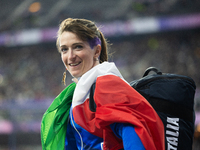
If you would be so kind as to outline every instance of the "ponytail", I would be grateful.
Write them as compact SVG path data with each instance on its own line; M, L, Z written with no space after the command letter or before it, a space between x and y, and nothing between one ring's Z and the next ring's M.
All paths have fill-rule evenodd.
M105 62L103 61L108 61L108 44L104 36L101 31L99 31L101 40L101 50L100 59L100 63Z

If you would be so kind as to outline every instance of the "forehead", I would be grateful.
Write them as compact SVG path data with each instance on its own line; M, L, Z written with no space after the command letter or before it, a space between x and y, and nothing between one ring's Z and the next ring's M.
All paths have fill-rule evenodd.
M76 34L71 32L65 31L61 34L60 39L60 45L73 42L83 42Z

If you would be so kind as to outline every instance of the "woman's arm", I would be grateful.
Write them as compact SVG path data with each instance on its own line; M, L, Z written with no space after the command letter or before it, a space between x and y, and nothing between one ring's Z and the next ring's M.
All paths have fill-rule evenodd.
M113 131L118 138L122 139L123 142L124 150L133 150L131 149L138 150L145 150L145 149L140 139L136 133L134 127L132 125L123 123L113 123L115 124L111 124L110 126Z

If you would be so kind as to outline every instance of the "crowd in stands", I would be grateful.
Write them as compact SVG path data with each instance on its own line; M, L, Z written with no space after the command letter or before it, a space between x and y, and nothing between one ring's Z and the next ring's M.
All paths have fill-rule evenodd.
M200 112L200 70L198 69L200 65L200 29L191 31L181 31L164 33L140 35L127 37L107 37L111 44L110 51L110 57L109 61L114 61L125 79L129 82L133 80L141 78L147 67L154 66L158 68L163 72L186 75L191 77L195 82L197 87L195 99L195 110ZM7 102L14 107L21 104L31 105L37 102L51 103L53 100L66 86L62 84L62 79L65 68L61 60L60 55L56 49L55 42L51 43L41 43L37 45L32 45L13 47L0 47L0 108L4 107ZM69 0L69 5L60 10L56 17L44 23L41 18L49 15L51 8L55 6L55 1L43 0L41 3L41 7L40 11L33 13L28 12L28 8L23 11L21 15L15 17L9 22L9 17L17 7L23 2L12 1L8 6L3 6L9 3L5 0L2 1L3 7L0 16L1 23L0 26L0 32L11 31L19 31L23 29L57 27L60 21L68 17L77 18L84 18L100 22L108 22L116 20L127 20L135 18L171 16L175 15L199 13L200 0L185 1L179 0L167 1L169 0L138 0L134 1L128 0L122 2L130 4L122 8L119 2L113 1L104 1L99 6L97 1L91 1L87 3L79 0L71 2ZM0 110L0 121L5 120L18 126L15 130L40 132L40 121L45 110L32 108L34 109L24 112L23 108L15 114L9 114L12 110L9 112L2 112L5 110ZM200 149L199 140L199 133L195 137L194 146L194 150ZM66 85L72 82L72 76L67 72ZM10 15L7 11L12 12Z
M146 68L154 66L166 73L172 73L190 76L196 82L197 90L196 89L195 107L196 111L200 111L200 80L199 76L200 72L198 68L200 65L200 33L199 29L194 31L186 32L175 32L158 34L141 36L121 37L107 39L111 42L110 51L110 61L114 61L125 79L129 82L133 80L141 78ZM49 105L53 100L65 87L62 83L62 76L65 69L55 45L55 43L44 43L43 44L15 47L0 47L0 107L3 108L7 102L8 103L15 107L17 105L26 104L26 106L38 102L48 102ZM25 113L24 110L18 110L17 114L12 114L18 122L15 126L20 126L16 129L24 132L31 131L39 133L40 129L40 122L42 115L46 110L37 109L35 113L33 108ZM199 149L199 136L196 136L194 142L194 150ZM68 72L67 75L66 84L72 83L71 76ZM2 110L0 115L5 119L11 119L8 117L2 116Z
M41 8L36 12L29 12L29 8L24 8L18 12L19 6L25 3L22 1L13 1L9 4L6 0L2 0L2 7L0 15L0 21L2 22L0 25L0 31L18 30L30 28L41 28L58 26L60 21L69 17L74 18L84 18L98 22L108 22L118 20L127 20L136 18L149 17L158 17L178 15L190 14L199 12L200 1L198 0L187 1L179 0L172 0L174 1L164 0L161 1L157 0L136 0L134 1L130 0L120 1L111 0L107 1L98 1L88 0L87 3L84 1L77 0L66 2L65 7L60 7L59 10L56 6L59 2L51 0L44 0L40 2ZM16 10L19 14L13 14ZM54 17L49 17L53 15L57 15ZM49 20L44 21L47 17ZM10 21L10 17L13 17Z
M140 78L143 74L146 68L153 66L157 67L163 72L180 74L192 77L196 83L197 87L197 93L199 96L200 79L199 77L200 71L197 66L200 66L200 44L199 46L200 36L199 31L191 31L191 32L150 35L137 37L120 38L114 39L109 39L111 44L110 53L111 54L110 61L114 61L127 81L129 81ZM65 69L60 58L60 55L57 51L54 43L46 43L37 45L18 47L0 47L0 104L6 101L16 102L17 103L23 103L27 101L42 101L54 98L65 87L62 83L62 75ZM71 83L71 78L70 74L67 74L67 84Z

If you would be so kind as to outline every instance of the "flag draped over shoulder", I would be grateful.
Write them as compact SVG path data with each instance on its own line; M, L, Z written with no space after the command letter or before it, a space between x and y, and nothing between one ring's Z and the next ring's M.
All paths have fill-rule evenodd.
M72 83L59 94L52 103L43 116L41 124L41 138L42 146L43 150L64 150L66 132L68 116L69 116L69 111L71 106L74 90L76 86L76 84L74 83Z

